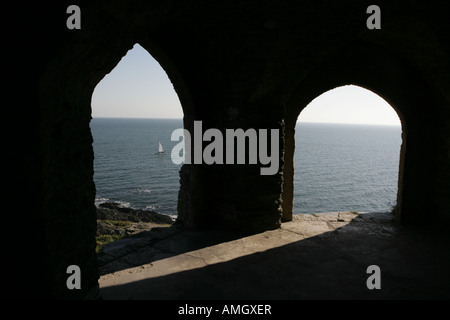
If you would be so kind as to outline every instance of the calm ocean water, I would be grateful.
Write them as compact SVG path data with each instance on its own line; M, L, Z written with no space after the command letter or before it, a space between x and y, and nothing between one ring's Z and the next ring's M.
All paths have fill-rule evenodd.
M298 123L296 131L295 170L294 185L294 213L314 213L332 211L389 211L396 201L399 156L401 140L401 127L386 126L344 125L326 124ZM171 159L171 150L178 143L170 140L173 130L183 127L182 120L162 119L130 119L94 118L91 122L91 129L94 140L94 180L96 187L96 203L115 201L134 208L151 209L165 214L176 215L177 199L179 188L179 172L181 165L175 165ZM165 150L165 154L157 154L159 140Z

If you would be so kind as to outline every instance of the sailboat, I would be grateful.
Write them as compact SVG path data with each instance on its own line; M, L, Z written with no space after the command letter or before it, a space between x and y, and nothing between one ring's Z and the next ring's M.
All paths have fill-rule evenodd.
M158 154L163 154L164 152L163 148L161 143L159 141L159 145Z

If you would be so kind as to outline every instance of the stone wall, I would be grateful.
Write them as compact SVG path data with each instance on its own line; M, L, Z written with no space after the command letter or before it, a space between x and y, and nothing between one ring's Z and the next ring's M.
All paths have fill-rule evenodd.
M419 225L427 221L450 221L450 105L448 4L411 1L406 6L382 2L382 30L368 30L365 25L368 2L270 1L138 1L130 2L114 1L80 2L82 17L81 30L68 30L65 25L67 3L63 1L52 7L28 6L25 21L34 22L37 16L41 24L28 30L30 60L23 63L36 71L37 83L24 107L31 110L21 115L31 138L24 143L26 150L14 149L21 168L21 183L34 191L36 208L26 221L33 236L34 259L44 275L27 284L34 290L27 291L31 297L70 298L91 298L96 296L98 274L95 253L95 221L92 138L89 128L91 95L96 85L120 60L135 43L139 43L159 61L171 80L183 106L185 129L192 128L194 120L202 120L204 131L208 128L275 128L280 129L280 169L276 175L261 176L257 165L184 165L180 173L179 212L180 222L191 228L221 226L249 233L275 228L292 216L294 124L301 110L313 99L325 91L344 84L356 84L372 90L390 102L402 120L404 136L399 181L399 222ZM67 265L78 264L82 271L82 290L66 289Z

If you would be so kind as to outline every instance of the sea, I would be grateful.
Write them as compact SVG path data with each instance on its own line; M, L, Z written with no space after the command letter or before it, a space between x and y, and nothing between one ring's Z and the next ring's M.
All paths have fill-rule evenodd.
M401 137L401 126L310 123L297 123L295 136L296 142L294 161L295 170L294 179L294 214L306 214L337 211L378 212L390 212L396 203ZM182 164L174 164L171 158L171 150L179 141L171 141L172 131L184 127L181 119L94 118L90 125L93 138L94 160L94 180L96 188L96 205L105 202L119 202L122 206L140 209L148 209L176 217L179 186L179 171ZM165 153L158 153L159 142L163 147Z

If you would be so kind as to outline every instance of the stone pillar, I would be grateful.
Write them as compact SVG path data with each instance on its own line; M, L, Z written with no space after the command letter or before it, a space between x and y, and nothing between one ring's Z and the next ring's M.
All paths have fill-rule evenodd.
M424 224L437 222L449 219L449 182L450 178L449 169L449 137L445 132L446 128L445 119L439 120L433 115L424 115L420 118L409 122L403 133L404 138L400 162L404 165L399 174L399 189L398 198L399 206L397 216L397 220L403 224Z
M283 188L282 192L283 206L282 222L291 221L293 216L294 185L294 171L295 137L295 129L297 117L286 117L285 134L285 146L284 159L283 182Z
M178 195L178 202L177 211L178 215L177 222L182 223L184 227L191 229L192 228L200 228L208 224L207 219L205 216L208 210L204 200L207 191L204 187L205 183L205 168L201 165L192 164L183 164L180 170L180 189ZM194 133L194 123L195 119L193 116L185 115L184 120L184 129L191 133L192 137ZM191 144L191 155L193 155L193 147Z
M241 164L212 166L208 168L209 201L212 211L216 212L218 220L224 225L245 233L261 232L270 229L279 228L282 210L282 201L281 197L283 172L283 157L282 153L283 149L281 136L279 145L280 149L279 160L278 158L279 167L276 174L272 175L261 175L261 164ZM280 123L275 123L269 126L257 125L253 126L256 130L277 128L282 136L284 126Z
M434 210L435 210L440 221L443 221L447 226L450 222L450 104L446 107L442 108L443 112L442 121L438 126L439 138L439 144L435 154L434 161L435 159L434 165L436 169L435 182L435 186L433 194L433 202L435 205Z
M95 186L93 180L93 159L92 138L89 127L91 90L75 78L69 80L61 79L58 74L49 72L48 76L42 78L40 84L40 141L42 197L39 210L45 239L42 249L45 259L44 263L48 272L46 285L49 289L49 297L61 299L73 299L96 298L98 293L98 269L95 249L96 245L95 237L96 231ZM71 274L67 274L67 268L72 265L79 266L81 284L80 289L68 289L66 282Z
M279 227L282 209L281 204L282 177L283 173L284 123L281 117L267 117L263 115L281 109L270 106L253 106L246 108L249 114L241 114L236 120L232 114L238 109L224 108L219 110L217 115L204 114L202 121L202 133L209 129L218 129L222 133L223 141L223 164L206 164L203 160L202 164L184 164L180 173L181 190L180 188L178 212L180 219L186 227L227 227L243 233L259 232ZM278 166L273 175L261 175L261 168L270 166L261 164L258 144L258 163L250 165L249 160L250 141L246 139L245 146L246 157L245 164L238 164L236 157L237 150L236 141L234 151L235 157L234 164L227 163L226 157L227 129L237 130L242 129L245 133L249 130L255 130L259 144L261 137L259 130L264 128L267 132L267 146L271 145L271 129L278 129L278 156L276 160ZM195 142L193 138L193 119L185 117L185 129L191 132L192 152L196 149ZM203 141L201 151L213 142ZM239 112L246 109L242 107ZM269 155L273 154L271 149Z

